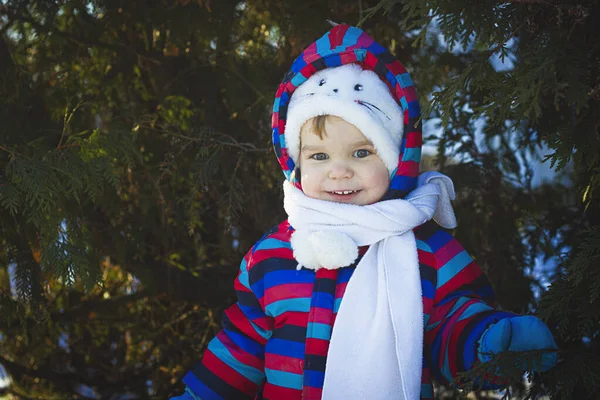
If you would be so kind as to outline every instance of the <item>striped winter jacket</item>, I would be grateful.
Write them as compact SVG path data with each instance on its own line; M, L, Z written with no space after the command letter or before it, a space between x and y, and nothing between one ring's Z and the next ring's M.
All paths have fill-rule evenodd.
M234 284L238 299L237 303L226 310L223 317L223 330L210 342L202 360L182 379L188 388L200 399L320 399L324 378L326 357L333 324L347 284L360 258L351 266L335 270L297 270L289 241L293 230L286 221L268 232L245 256ZM428 222L414 231L418 249L422 287L425 334L422 380L421 399L433 399L432 377L444 383L472 367L476 361L477 341L484 330L491 324L512 314L492 309L493 292L483 273L455 238Z
M290 244L292 228L287 220L267 233L245 256L234 284L239 301L224 312L223 330L210 342L202 360L182 379L189 389L200 399L321 399L327 352L336 314L343 299L345 289L360 258L353 265L335 270L297 270ZM423 298L424 324L425 328L421 399L433 399L432 378L447 383L460 372L470 369L477 360L477 341L489 324L513 315L493 309L492 289L476 264L458 242L446 232L429 223L414 230L418 249ZM272 132L274 150L287 180L301 189L296 166L286 147L284 136L288 103L293 91L313 74L325 68L354 63L376 72L398 102L404 113L404 128L398 165L390 178L390 186L384 199L402 198L416 186L422 142L419 104L413 83L405 67L385 49L360 29L346 25L338 25L311 45L296 59L277 90L273 107Z

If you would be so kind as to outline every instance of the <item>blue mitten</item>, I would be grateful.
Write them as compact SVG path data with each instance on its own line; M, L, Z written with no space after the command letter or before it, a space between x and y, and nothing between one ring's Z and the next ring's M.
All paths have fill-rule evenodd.
M552 334L549 329L539 318L532 316L518 316L520 317L506 318L492 325L483 333L479 343L478 359L483 362L490 360L492 357L490 353L495 354L505 351L518 351L539 350L543 349L556 350L557 346ZM542 357L534 362L533 370L539 372L544 372L555 366L557 362L557 353L553 351L542 354Z

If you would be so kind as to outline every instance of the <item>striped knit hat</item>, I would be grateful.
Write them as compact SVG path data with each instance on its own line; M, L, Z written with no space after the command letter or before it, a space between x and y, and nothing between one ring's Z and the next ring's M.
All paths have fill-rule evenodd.
M297 58L279 86L275 98L272 119L272 139L276 155L287 180L301 189L301 185L295 174L299 140L299 131L304 121L316 115L329 114L338 116L353 124L372 141L384 163L391 172L390 187L384 199L401 198L416 187L421 151L422 140L419 105L416 92L411 79L404 66L385 49L359 28L341 24L336 26L304 50ZM351 76L356 82L344 84L345 95L340 93L341 86L335 84L342 73ZM352 105L357 112L348 112L340 109L342 103ZM352 67L335 71L335 67L343 66L356 63L360 68ZM313 106L309 97L316 96L323 100ZM381 94L381 98L365 93L369 90ZM362 84L363 93L359 93L355 86ZM380 82L387 86L388 93L376 82ZM332 95L325 98L326 91Z

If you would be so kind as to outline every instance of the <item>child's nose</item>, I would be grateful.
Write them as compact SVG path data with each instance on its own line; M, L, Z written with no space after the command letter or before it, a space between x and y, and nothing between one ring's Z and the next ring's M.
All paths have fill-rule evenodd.
M344 162L337 162L332 164L329 173L329 179L347 179L352 178L353 172L348 163Z

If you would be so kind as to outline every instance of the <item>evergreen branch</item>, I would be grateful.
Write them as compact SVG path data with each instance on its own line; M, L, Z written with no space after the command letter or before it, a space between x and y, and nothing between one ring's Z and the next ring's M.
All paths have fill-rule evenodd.
M0 146L0 150L4 151L8 153L13 156L17 155L21 156L23 155L14 150L9 149L1 145Z
M177 137L188 140L188 141L197 142L209 141L217 144L223 146L234 147L246 152L268 152L272 150L269 148L258 148L255 144L247 142L240 142L231 136L223 133L217 133L221 136L230 140L229 142L215 139L214 138L192 137L183 134L172 132L168 132L167 135Z
M494 357L486 362L475 365L472 369L458 374L452 383L465 390L465 394L471 391L482 390L488 382L504 386L505 389L520 382L524 371L533 371L536 365L540 362L543 355L550 353L557 353L562 354L561 350L551 349L541 349L539 350L517 351L507 351L497 354L490 354Z
M82 106L88 103L84 101L81 101L76 104L74 108L69 112L68 108L69 104L66 105L63 120L63 128L61 134L57 147L58 150L62 147L62 143L64 138L66 134L67 128L72 118L77 110Z
M122 388L133 380L140 379L145 381L154 368L151 366L147 368L120 373L118 381L108 379L106 375L100 374L87 374L85 368L81 368L82 374L74 372L58 372L53 369L52 366L36 363L34 367L28 367L4 357L0 354L0 362L7 370L11 376L18 380L25 378L23 377L42 379L51 382L65 390L81 397L78 393L78 386L82 384L95 388Z
M512 3L531 4L551 4L549 1L545 0L502 0L499 2L506 3Z
M99 299L99 298L82 301L76 305L67 309L63 312L57 311L51 313L52 320L57 322L72 321L80 322L80 318L87 316L92 312L95 314L99 314L103 312L113 313L120 306L134 303L143 299L153 296L152 292L147 289L143 289L132 294L115 297L108 299Z
M233 68L229 68L225 67L226 70L232 73L242 81L249 87L257 94L257 102L267 97L264 93L263 93L247 79L240 73L235 69Z
M85 39L54 27L46 26L37 22L34 18L18 15L14 19L18 21L27 23L40 32L49 33L69 40L84 46L92 46L114 51L121 53L125 52L134 54L139 57L157 64L161 64L161 61L147 54L141 53L128 47L124 44L114 44L88 38Z

